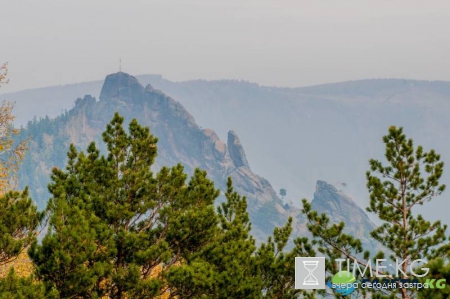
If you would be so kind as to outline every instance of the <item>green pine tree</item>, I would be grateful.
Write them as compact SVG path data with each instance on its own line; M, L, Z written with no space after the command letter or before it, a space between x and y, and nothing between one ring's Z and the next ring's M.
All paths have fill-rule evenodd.
M35 265L37 277L45 283L47 291L56 290L62 298L82 297L87 298L99 298L106 295L112 298L149 298L173 291L163 277L167 271L184 263L183 257L202 249L212 237L216 229L217 221L213 205L218 193L211 181L206 178L206 173L196 169L188 184L181 164L171 168L163 167L155 177L151 170L157 152L156 145L157 139L151 135L149 129L141 126L133 119L127 132L122 128L123 118L116 113L103 135L108 151L108 156L101 155L95 144L90 144L86 153L77 151L74 146L70 148L66 170L54 169L49 190L52 195L48 205L50 216L48 231L41 244L34 243L29 252Z
M46 293L45 290L44 284L35 281L34 276L26 277L20 277L15 273L14 268L11 268L6 278L1 280L0 281L0 299L25 299L46 298L51 299L58 298L55 292L50 293Z
M11 262L28 246L36 239L36 230L45 214L37 211L37 209L33 202L28 196L28 188L23 191L11 191L1 196L0 197L0 265L4 265Z
M186 262L179 266L171 269L167 276L168 282L174 288L172 294L181 298L266 298L289 299L298 298L301 294L305 298L316 298L314 292L307 292L294 289L295 281L295 256L314 256L315 253L307 238L299 240L296 247L288 253L285 249L292 231L292 221L291 217L283 228L275 228L273 236L269 237L267 242L257 247L251 233L251 225L247 208L246 198L239 195L233 188L231 178L229 178L227 184L226 200L217 208L218 227L209 245L199 252L182 256Z
M420 282L425 283L429 279L434 279L433 284L432 282L434 288L426 288L420 290L417 295L418 299L426 299L430 298L437 299L446 299L450 298L450 286L448 283L450 280L450 264L443 258L436 258L428 263L425 267L429 269L429 272L426 277L422 278ZM443 280L444 284L438 285L439 280Z
M344 233L345 222L335 223L330 223L329 217L324 213L319 215L316 211L311 209L311 205L306 199L302 199L303 207L302 211L308 220L307 227L313 237L311 242L306 238L299 238L294 241L298 248L316 248L326 259L325 263L327 275L326 280L330 280L339 270L337 259L342 259L356 261L360 266L365 267L367 262L362 261L370 259L370 251L363 252L362 244L360 240L348 234ZM332 292L327 294L338 298L346 298ZM309 249L310 254L299 256L315 256L313 249ZM366 292L357 290L358 295L364 296ZM346 269L347 264L343 263L343 268ZM381 258L378 255L373 258ZM321 292L322 296L325 293Z
M439 183L443 171L444 163L440 161L440 156L433 150L425 152L421 146L414 147L412 139L407 139L402 129L391 126L388 134L382 138L386 146L385 156L388 164L384 166L379 160L370 160L371 169L367 173L367 186L370 193L370 204L366 211L376 214L383 221L381 225L371 233L372 237L388 249L390 253L390 258L394 263L396 259L404 261L398 274L402 278L412 278L410 267L413 261L419 259L431 259L442 255L448 251L448 245L444 245L446 226L437 221L432 223L426 220L419 214L414 213L417 207L422 205L442 193L445 189L445 185ZM401 295L404 299L412 297L414 292L401 289Z
M184 256L186 263L180 267L173 268L168 277L169 282L176 288L175 294L182 298L257 298L260 293L260 286L261 282L257 271L254 254L256 247L254 239L250 235L251 226L247 209L246 198L239 195L233 189L231 178L228 177L226 199L217 209L218 225L213 236L211 236L210 242L201 252Z
M216 279L215 298L254 298L259 295L261 287L261 281L259 277L255 261L254 253L256 249L255 241L250 234L251 226L249 215L247 211L247 203L246 198L239 195L233 188L231 178L228 178L227 185L227 190L225 194L227 200L218 207L219 229L213 246L209 247L205 255L205 259L213 266L216 273Z
M263 243L258 250L256 257L260 276L262 280L262 286L261 290L262 298L292 299L299 298L316 298L316 291L295 290L295 257L311 257L317 255L307 237L294 239L295 246L291 251L286 252L286 246L292 233L292 218L289 218L284 227L274 229L273 235L268 238L267 243Z

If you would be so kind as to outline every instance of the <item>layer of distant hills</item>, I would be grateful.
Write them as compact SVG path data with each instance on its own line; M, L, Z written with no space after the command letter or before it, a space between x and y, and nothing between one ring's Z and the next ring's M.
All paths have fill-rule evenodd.
M42 209L49 197L47 187L51 167L64 167L68 147L71 142L83 150L91 140L101 144L101 134L115 111L119 111L128 121L134 118L151 128L152 133L159 137L157 158L155 170L163 165L173 165L181 161L189 174L197 167L205 169L218 188L224 190L226 178L232 176L237 192L247 196L254 236L261 242L272 232L274 227L283 225L290 215L294 218L294 237L307 234L305 220L299 209L299 201L302 196L311 199L313 208L328 215L333 222L345 221L348 232L362 240L366 247L372 247L369 234L374 225L361 207L366 205L364 173L371 157L383 158L382 136L390 125L404 125L406 133L427 148L433 147L446 158L449 145L445 137L450 123L446 116L449 108L450 83L400 80L369 80L332 84L302 88L286 88L266 87L242 81L204 81L172 82L153 75L133 77L124 73L117 73L108 76L102 81L28 90L0 96L16 103L17 124L24 126L20 138L31 137L29 151L19 173L21 187L30 186L31 195ZM433 218L440 218L445 221L445 195L424 212ZM287 188L287 195L282 197L277 194L280 188ZM351 194L358 200L357 204L343 192Z
M254 172L268 179L276 191L283 187L288 191L283 201L298 206L300 197L311 198L317 180L325 180L335 185L354 198L362 208L367 205L367 193L365 187L365 173L370 158L383 158L384 150L381 139L390 125L404 126L407 136L412 137L417 144L422 144L426 148L435 148L442 156L444 161L449 161L450 143L447 138L450 125L450 82L389 79L366 80L320 85L301 88L285 88L261 86L253 83L232 80L214 81L199 80L180 82L173 82L156 75L143 75L135 77L144 85L150 84L182 104L195 118L196 123L203 128L213 128L220 140L227 140L229 129L238 134L245 147L248 162ZM69 85L42 88L1 95L1 99L16 101L17 124L25 125L36 116L36 120L47 115L52 118L74 107L76 99L88 94L98 99L103 85L103 80ZM449 206L444 192L443 197L435 200L423 213L434 219L439 218L448 223L444 208ZM444 183L450 178L445 172Z

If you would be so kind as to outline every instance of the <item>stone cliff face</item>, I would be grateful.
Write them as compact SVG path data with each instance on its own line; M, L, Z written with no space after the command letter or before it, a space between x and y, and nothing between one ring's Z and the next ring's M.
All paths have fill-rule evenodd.
M334 186L323 181L318 181L316 185L316 191L312 202L311 203L312 209L320 211L328 216L332 223L336 223L345 222L345 232L346 232L360 239L366 245L370 247L378 246L372 239L369 234L376 226L369 218L365 212L349 197L339 190Z
M243 166L249 168L250 168L243 148L242 146L239 138L234 131L229 131L228 134L228 150L231 158L235 167L239 167Z

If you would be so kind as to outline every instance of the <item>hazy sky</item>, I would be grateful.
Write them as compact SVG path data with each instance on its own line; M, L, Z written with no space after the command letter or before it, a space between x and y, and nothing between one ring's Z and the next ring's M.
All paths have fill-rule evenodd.
M244 79L267 85L299 86L355 79L392 77L437 80L450 80L450 1L446 0L328 0L293 0L177 0L143 1L95 0L52 0L0 0L0 62L9 61L10 84L1 89L2 93L28 88L101 79L107 74L118 71L118 59L122 57L122 70L133 74L158 73L172 80L203 79Z

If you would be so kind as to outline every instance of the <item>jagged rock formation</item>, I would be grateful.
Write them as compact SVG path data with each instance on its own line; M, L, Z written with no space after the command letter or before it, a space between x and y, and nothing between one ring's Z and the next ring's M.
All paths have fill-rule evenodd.
M125 117L126 124L134 117L142 124L150 127L151 133L158 137L158 156L155 163L155 171L164 165L171 166L181 162L189 174L198 167L207 171L209 176L221 190L225 190L226 178L231 175L236 190L247 197L250 215L253 223L253 233L260 241L273 232L273 228L284 224L290 212L285 209L268 181L252 172L247 161L244 149L236 133L229 131L227 144L220 140L216 133L210 129L203 129L196 124L192 115L178 102L148 85L144 88L135 77L121 72L106 76L99 101L88 95L77 100L73 109L54 120L46 120L48 125L42 125L42 121L30 124L22 134L40 136L32 142L30 150L33 154L28 156L25 162L33 171L21 171L20 175L21 185L30 185L34 197L39 199L40 206L43 207L48 196L44 189L52 166L64 167L64 156L70 142L83 149L93 140L100 144L101 135L116 110ZM32 181L37 175L45 179L37 184ZM59 140L60 144L55 146L54 140ZM58 161L52 157L59 157Z
M231 158L235 166L238 167L244 166L245 167L250 168L243 148L242 146L239 138L234 131L229 131L228 134L228 147Z
M316 188L313 200L311 203L312 209L325 213L330 219L331 223L337 223L344 222L346 232L360 239L367 247L371 249L378 246L372 239L369 234L376 226L369 218L365 212L349 197L332 185L323 181L317 181Z
M46 188L52 166L64 167L68 148L71 142L81 149L85 149L92 140L101 145L101 134L116 111L125 117L126 124L134 117L142 124L150 127L151 133L158 137L158 155L154 167L155 171L164 165L171 166L179 163L183 164L187 173L191 173L198 167L207 171L209 176L221 190L225 190L227 177L231 175L236 191L247 197L249 214L252 222L253 234L258 241L264 241L268 235L272 234L274 226L283 226L290 215L294 217L294 236L303 235L307 233L304 217L298 208L284 204L279 198L269 182L251 171L243 146L235 131L229 131L227 143L224 143L212 129L203 129L195 121L193 117L181 104L150 85L142 86L136 78L122 72L106 76L99 101L89 95L76 100L74 108L53 120L46 118L30 122L21 133L21 138L33 137L30 143L30 150L19 173L21 187L28 185L32 196L43 209L48 198ZM365 225L367 216L348 198L338 193L329 185L320 182L313 203L317 211L330 213L331 220L352 223L348 228L349 232L365 238L370 226ZM364 227L357 226L358 221L363 221Z

